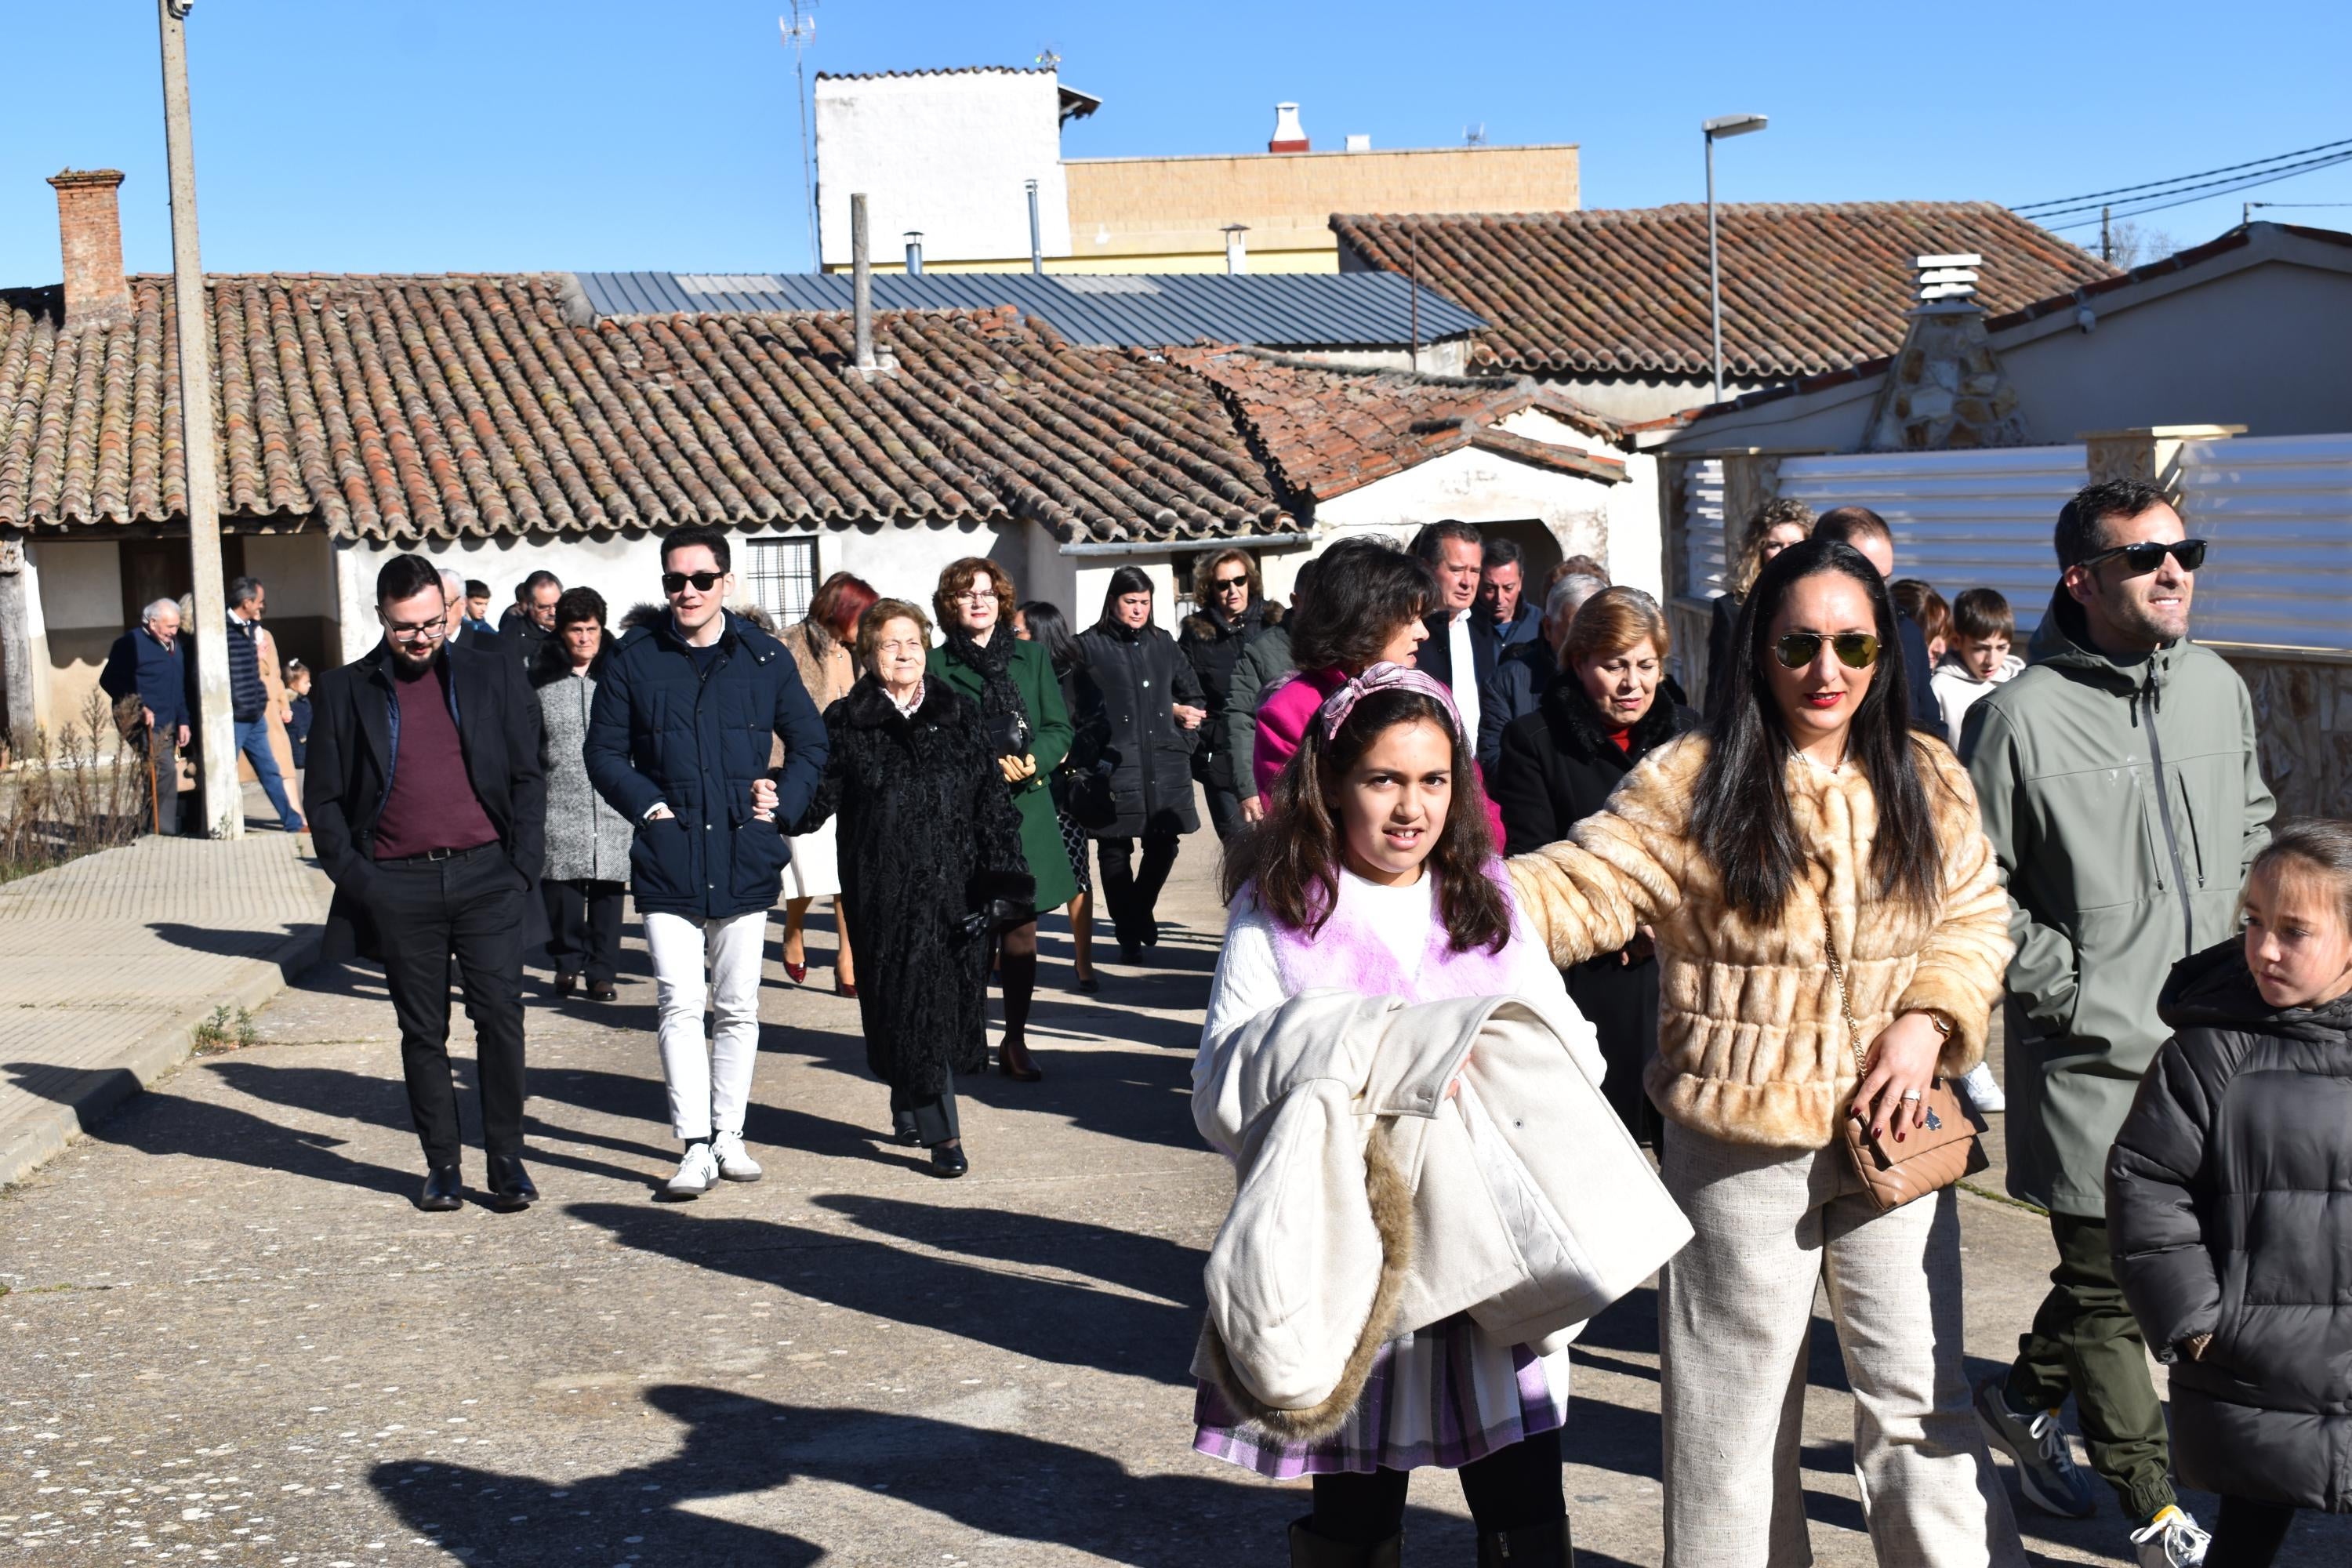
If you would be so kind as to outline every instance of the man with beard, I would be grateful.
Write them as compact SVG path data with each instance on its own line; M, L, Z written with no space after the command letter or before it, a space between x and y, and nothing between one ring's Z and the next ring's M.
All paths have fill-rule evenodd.
M522 1164L524 1045L520 977L526 909L542 862L545 797L539 704L513 658L446 646L449 614L440 574L420 555L400 554L379 572L377 611L385 637L362 659L320 676L316 688L306 793L318 858L336 885L336 918L373 931L398 1022L409 1103L428 1170L418 1206L439 1213L462 1206L459 1114L446 1045L452 958L477 1036L477 1065L491 1207L520 1210L540 1195Z
M2274 802L2261 775L2252 704L2243 681L2219 655L2186 640L2196 575L2207 552L2155 486L2122 479L2085 487L2062 510L2053 540L2062 576L2032 644L2030 667L1969 710L1959 743L2007 885L2016 952L2007 973L2008 1186L2013 1195L2048 1210L2059 1257L2049 1292L2011 1371L1977 1389L1977 1409L1990 1438L2015 1458L2025 1499L2049 1513L2087 1518L2097 1507L2090 1482L2073 1463L2057 1411L2071 1393L2093 1467L2122 1498L2143 1568L2185 1568L2202 1560L2205 1537L2174 1496L2164 1412L2150 1382L2141 1332L2119 1288L2110 1256L2104 1176L2109 1148L2168 1030L2158 1016L2158 994L2174 963L2231 936L2245 871L2266 839Z

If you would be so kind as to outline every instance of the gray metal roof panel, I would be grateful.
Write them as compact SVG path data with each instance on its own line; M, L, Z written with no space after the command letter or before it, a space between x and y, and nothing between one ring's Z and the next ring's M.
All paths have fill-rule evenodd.
M1406 342L1411 331L1412 283L1393 273L1298 274L1035 274L1021 272L876 273L872 286L877 309L987 310L1006 304L1048 322L1073 342L1091 345L1151 347L1208 340L1280 347L1376 346ZM664 272L578 273L592 306L603 316L703 311L837 310L851 308L852 280L847 274L682 274ZM1477 331L1485 321L1425 288L1418 290L1421 341L1435 342Z

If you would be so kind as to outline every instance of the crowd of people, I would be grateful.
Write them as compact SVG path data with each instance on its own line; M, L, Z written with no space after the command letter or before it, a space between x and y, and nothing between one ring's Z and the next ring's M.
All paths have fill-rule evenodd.
M601 595L534 573L494 628L487 586L404 554L379 575L380 646L303 685L308 822L355 942L384 962L432 1211L461 1205L459 1111L446 1049L452 969L477 1031L488 1202L523 1208L524 954L543 939L558 997L614 998L625 895L649 949L677 1166L663 1193L682 1199L763 1174L746 1142L770 911L782 909L785 975L806 982L808 911L832 900L836 993L854 999L895 1136L944 1178L968 1173L955 1084L991 1068L988 988L1002 993L995 1071L1031 1083L1040 916L1068 912L1076 990L1095 992L1094 891L1128 963L1160 942L1158 902L1183 839L1208 819L1229 911L1195 1074L1195 1120L1240 1168L1240 1194L1213 1258L1195 1447L1270 1476L1315 1478L1291 1561L1330 1567L1396 1563L1407 1474L1428 1464L1459 1469L1486 1563L1567 1563L1568 1344L1582 1321L1658 1264L1667 1561L1685 1565L1805 1562L1798 1422L1813 1299L1823 1283L1857 1408L1854 1463L1882 1563L2021 1564L2022 1541L1987 1445L2009 1453L2032 1507L2085 1518L2107 1483L2146 1568L2269 1563L2296 1508L2351 1507L2352 1403L2334 1263L2352 1244L2340 1187L2352 967L2352 826L2273 824L2243 682L2186 634L2203 542L2154 488L2117 481L2085 488L2057 520L2058 581L2023 658L2002 595L1897 577L1893 531L1870 510L1769 503L1745 523L1690 696L1660 604L1579 556L1533 584L1512 541L1440 521L1411 542L1348 538L1302 565L1279 605L1245 550L1208 552L1171 637L1148 573L1118 568L1086 628L980 556L952 563L919 603L836 573L788 628L740 604L724 532L682 528L662 540L660 596L613 620ZM1961 1360L1962 1253L1954 1193L1992 1113L2003 1114L2011 1192L2047 1212L2059 1266L2010 1369L1971 1388ZM186 739L180 616L164 603L119 647L108 677L152 756ZM1568 1126L1589 1100L1627 1159L1586 1138L1573 1175L1501 1130ZM1574 1246L1473 1238L1467 1213L1582 1236ZM2181 1508L2174 1473L2224 1498L2213 1534ZM1636 1213L1672 1258L1601 1232ZM2175 1445L2146 1363L2172 1363ZM2000 1000L2008 1094L1983 1060ZM2072 1397L2091 1465L2077 1467L2059 1410ZM1297 1112L1329 1080L1350 1115ZM232 685L264 668L250 633Z

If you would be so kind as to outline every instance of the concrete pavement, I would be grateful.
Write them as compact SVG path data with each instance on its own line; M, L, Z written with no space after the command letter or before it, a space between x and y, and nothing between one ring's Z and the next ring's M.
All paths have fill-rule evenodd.
M1190 1054L1219 931L1206 836L1188 840L1163 910L1178 923L1150 968L1108 966L1098 998L1068 993L1066 929L1049 920L1034 1037L1047 1079L1030 1087L991 1077L964 1085L971 1177L940 1184L887 1139L886 1094L865 1072L853 1005L830 995L827 934L812 937L812 988L789 988L771 945L764 1047L749 1135L768 1178L677 1205L652 1197L674 1160L651 1032L653 990L635 945L616 1005L532 1003L532 1147L545 1203L527 1215L419 1215L408 1202L420 1176L381 978L364 968L316 971L258 1016L259 1045L189 1063L0 1201L0 1562L549 1564L1276 1564L1306 1488L1268 1484L1188 1450L1200 1268L1231 1190L1223 1162L1199 1148L1186 1102ZM1654 1297L1645 1289L1596 1321L1580 1347L1568 1485L1587 1565L1659 1562ZM2030 1316L2051 1258L2042 1225L2022 1211L1964 1196L1971 1368L1990 1373ZM1804 1466L1816 1554L1833 1568L1871 1561L1848 1461L1852 1405L1824 1323L1811 1363ZM1457 1486L1425 1471L1414 1482L1407 1563L1468 1564L1475 1557ZM2024 1521L2041 1561L2121 1563L2122 1521L2106 1500L2095 1521ZM2298 1568L2352 1558L2342 1521L2301 1522L2285 1560Z

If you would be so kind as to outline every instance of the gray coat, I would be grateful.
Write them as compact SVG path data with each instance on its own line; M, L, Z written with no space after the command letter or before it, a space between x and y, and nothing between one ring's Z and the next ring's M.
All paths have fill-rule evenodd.
M601 656L586 674L571 674L566 661L559 671L543 659L533 672L542 719L543 762L547 783L546 864L542 876L549 880L596 880L620 882L629 879L633 828L590 784L583 755L589 716L604 661Z

